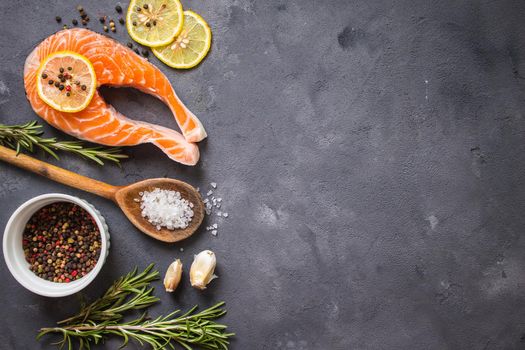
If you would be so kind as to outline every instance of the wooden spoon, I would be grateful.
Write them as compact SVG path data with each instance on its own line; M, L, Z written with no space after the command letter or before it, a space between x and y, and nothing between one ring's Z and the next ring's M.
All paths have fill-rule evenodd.
M158 240L166 242L176 242L184 239L192 235L202 223L204 216L204 205L200 194L193 186L178 180L166 178L149 179L125 186L113 186L72 172L22 154L17 155L13 150L0 146L0 159L17 166L71 187L92 193L114 201L133 224L144 233ZM155 188L174 190L180 192L182 197L194 204L194 216L188 227L184 229L169 230L165 228L158 230L141 215L140 203L134 200L140 197L139 192L150 191Z

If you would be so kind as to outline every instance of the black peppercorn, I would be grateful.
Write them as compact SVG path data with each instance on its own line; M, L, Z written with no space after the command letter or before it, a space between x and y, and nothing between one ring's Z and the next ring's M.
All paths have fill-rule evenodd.
M56 16L55 19L57 23L60 23L62 20L63 19L59 16Z
M122 13L122 7L119 5L118 4L115 8L115 9L118 13Z
M76 26L77 24L78 26L78 21L75 19L73 19L72 22L72 24Z

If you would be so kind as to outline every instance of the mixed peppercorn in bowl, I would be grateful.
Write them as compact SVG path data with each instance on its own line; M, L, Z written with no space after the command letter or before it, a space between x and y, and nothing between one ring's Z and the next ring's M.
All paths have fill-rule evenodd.
M10 271L18 282L28 289L40 295L55 297L70 295L79 291L88 285L97 275L105 261L109 248L109 233L105 220L98 211L89 203L76 197L62 194L46 194L34 198L24 203L13 213L6 226L3 241L3 247L4 257Z

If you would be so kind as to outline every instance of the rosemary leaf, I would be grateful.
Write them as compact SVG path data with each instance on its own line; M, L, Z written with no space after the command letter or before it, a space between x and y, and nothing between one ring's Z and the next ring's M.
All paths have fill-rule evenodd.
M129 157L120 153L120 148L90 147L84 147L83 143L78 141L59 141L55 138L45 138L41 136L43 134L42 127L35 120L27 123L18 125L8 125L0 124L0 145L6 146L15 150L18 154L24 150L32 153L37 147L59 160L59 158L55 151L60 151L72 153L93 161L100 165L104 165L104 160L113 162L120 165L120 160Z
M89 304L82 303L80 312L74 316L59 322L57 327L41 328L37 336L37 340L48 334L60 334L63 338L56 343L60 348L64 347L69 350L73 350L76 341L80 350L90 349L91 345L101 343L107 336L116 336L122 338L121 349L128 345L132 339L142 345L147 344L154 350L159 350L168 348L175 349L176 343L187 350L193 350L195 346L202 349L216 350L217 349L228 350L229 340L235 334L227 332L227 326L214 321L225 314L226 310L222 309L224 302L220 302L209 308L199 312L196 306L179 316L180 310L176 310L165 316L159 316L154 319L149 319L145 313L130 321L124 322L122 312L146 308L160 300L152 295L153 289L150 285L152 281L158 279L159 273L150 264L141 274L136 269L115 281L102 297Z

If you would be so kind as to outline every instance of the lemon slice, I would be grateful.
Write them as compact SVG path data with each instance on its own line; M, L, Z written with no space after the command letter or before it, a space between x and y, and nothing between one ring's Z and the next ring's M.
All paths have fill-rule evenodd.
M183 9L179 0L132 0L128 6L126 25L129 34L134 40L143 45L151 47L156 47L168 44L180 33L183 25Z
M152 48L153 53L164 63L171 67L181 69L188 69L194 67L202 61L210 49L212 36L210 28L201 16L191 11L184 11L184 24L181 32L174 41L167 45L160 47Z
M78 112L86 108L92 99L95 92L97 83L94 69L90 61L85 57L79 54L68 51L59 51L51 54L44 59L39 68L36 76L37 90L39 96L46 104L59 111L71 113Z

